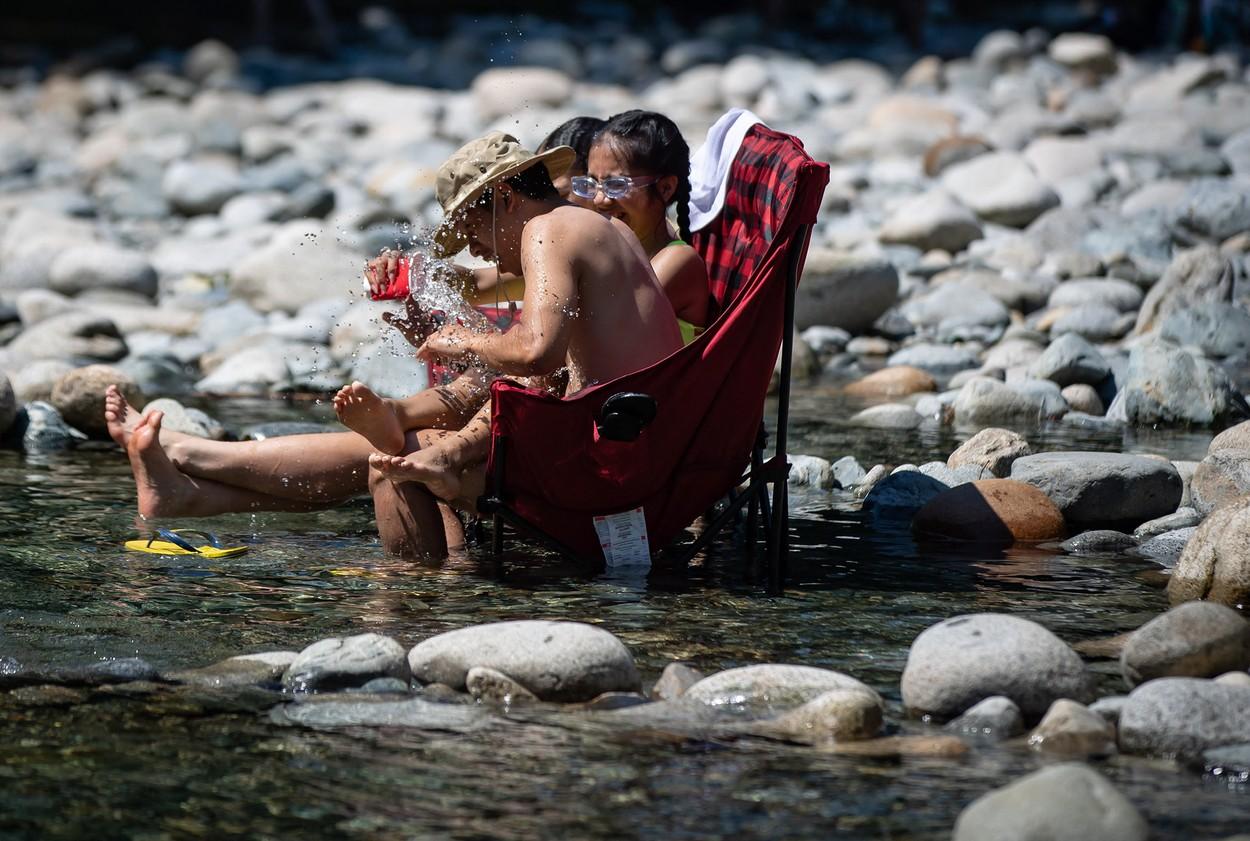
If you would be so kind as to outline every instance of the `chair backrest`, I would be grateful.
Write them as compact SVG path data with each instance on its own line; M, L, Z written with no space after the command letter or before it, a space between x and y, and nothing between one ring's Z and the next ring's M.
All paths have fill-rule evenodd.
M748 459L763 415L765 395L785 329L784 305L790 268L800 264L809 224L814 223L828 177L828 166L810 158L795 138L758 126L751 128L730 172L727 198L720 217L696 235L695 247L706 257L720 311L709 328L692 343L647 368L560 399L501 380L493 384L492 430L497 444L507 439L504 456L493 446L487 470L503 467L503 496L515 512L579 552L599 554L599 540L591 516L643 507L653 547L669 541L736 483ZM659 408L655 419L634 442L619 442L597 436L594 423L605 400L621 391L651 394Z
M710 290L716 315L725 310L766 255L793 203L801 169L814 164L796 138L756 124L747 133L730 170L725 200L721 211L713 222L693 234L693 245L704 260L708 270ZM810 223L815 221L815 207L799 221Z

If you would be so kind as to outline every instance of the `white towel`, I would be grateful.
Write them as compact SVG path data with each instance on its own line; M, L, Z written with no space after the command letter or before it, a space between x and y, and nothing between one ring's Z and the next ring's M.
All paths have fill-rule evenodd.
M752 126L763 123L758 116L745 108L732 108L709 128L705 142L691 157L689 213L691 231L699 230L709 224L719 213L725 200L729 171L747 132Z

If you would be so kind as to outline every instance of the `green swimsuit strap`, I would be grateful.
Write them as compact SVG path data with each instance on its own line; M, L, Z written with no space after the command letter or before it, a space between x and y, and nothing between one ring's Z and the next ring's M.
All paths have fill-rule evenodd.
M665 247L677 245L686 245L687 243L680 239L674 239L668 243Z

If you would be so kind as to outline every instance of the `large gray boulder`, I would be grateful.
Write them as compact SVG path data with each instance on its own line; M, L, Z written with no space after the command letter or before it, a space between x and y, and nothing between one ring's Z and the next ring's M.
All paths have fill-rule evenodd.
M63 294L74 295L93 289L120 289L151 297L157 292L157 273L145 255L136 251L103 244L89 244L72 248L62 253L53 260L50 271L50 288Z
M979 798L962 811L955 823L953 841L1089 841L1146 841L1150 828L1135 807L1103 776L1083 763L1070 763L1046 767Z
M1038 378L1050 380L1062 387L1077 384L1097 385L1106 379L1111 370L1105 358L1093 345L1076 333L1064 333L1052 341L1030 368L1031 375Z
M1044 627L1026 619L1002 614L985 613L953 617L928 628L913 641L902 677L901 689L903 703L912 714L948 719L960 714L985 698L1002 695L1014 701L1027 719L1037 720L1059 698L1090 700L1092 680L1078 654Z
M1250 687L1238 686L1207 679L1168 677L1149 681L1133 690L1122 707L1119 720L1119 747L1126 753L1195 757L1207 749L1244 742L1250 729Z
M1193 601L1180 604L1131 633L1121 653L1121 672L1130 687L1158 677L1215 677L1225 672L1250 668L1250 624L1236 610L1219 603L1204 601Z
M1120 397L1127 422L1139 426L1170 425L1209 426L1240 419L1246 415L1245 401L1236 391L1224 370L1217 364L1180 346L1161 340L1146 340L1132 350L1122 386Z
M940 284L925 294L910 300L901 307L902 314L914 325L936 327L939 331L960 326L1004 327L1011 317L1005 305L989 293L978 288L955 282Z
M393 639L373 632L349 637L323 639L303 649L287 668L283 676L283 686L292 691L309 691L360 686L377 677L393 677L407 682L410 674L403 647Z
M1225 302L1212 301L1195 304L1191 307L1172 312L1164 318L1160 332L1161 337L1177 344L1197 347L1208 356L1219 358L1234 356L1245 356L1250 350L1250 313L1241 307Z
M943 172L940 182L947 190L986 221L1016 227L1025 227L1044 212L1060 203L1058 195L1041 181L1021 156L1011 152L992 152L952 166Z
M340 244L331 227L311 220L297 220L281 227L268 244L245 257L234 266L230 278L230 291L263 313L278 310L294 313L311 300L334 297L345 297L354 290L363 269L363 258Z
M107 317L83 311L72 311L49 317L25 330L7 346L6 350L15 358L25 361L47 359L63 360L78 365L85 365L94 362L112 362L123 358L127 352L127 346L115 323Z
M1148 457L1114 453L1076 452L1052 452L1018 458L1013 464L1010 477L1036 486L1056 503L1070 524L1084 526L1099 524L1138 524L1175 511L1180 503L1183 488L1179 472L1168 462Z
M1242 605L1250 598L1250 495L1222 506L1210 513L1189 539L1168 582L1168 595L1173 604L1191 600L1205 599L1229 605Z
M870 327L896 301L899 285L898 272L886 258L860 256L825 248L812 248L807 256L796 300L796 324L799 329L820 325L839 327L857 335Z
M879 232L878 239L884 243L909 245L925 251L940 249L956 255L971 242L983 236L982 228L974 214L947 192L939 189L930 191L905 202L892 212Z
M1180 227L1218 242L1250 229L1250 178L1202 178L1190 183L1183 199L1173 208L1173 221Z
M595 626L574 622L521 620L473 626L437 635L415 646L408 654L408 662L415 678L424 684L439 682L463 691L469 670L477 666L487 667L508 676L542 700L574 702L587 701L604 692L636 692L641 690L640 678L628 649L611 633Z
M783 664L760 664L726 670L706 677L687 689L682 698L687 701L754 717L770 717L799 707L831 691L842 690L876 693L857 679L839 672L813 667Z
M1250 446L1235 448L1227 446L1216 447L1213 441L1209 454L1195 468L1190 480L1190 496L1193 507L1200 513L1206 515L1220 506L1250 494Z
M1061 417L1067 412L1068 406L1055 382L1038 380L1031 383L1008 384L991 377L978 376L968 381L960 391L953 404L955 424L959 426L981 426L1017 423L1036 424Z
M1212 245L1202 245L1179 253L1172 260L1160 280L1151 287L1140 308L1134 330L1138 334L1150 333L1161 327L1164 319L1171 313L1205 303L1231 302L1238 273L1235 264Z

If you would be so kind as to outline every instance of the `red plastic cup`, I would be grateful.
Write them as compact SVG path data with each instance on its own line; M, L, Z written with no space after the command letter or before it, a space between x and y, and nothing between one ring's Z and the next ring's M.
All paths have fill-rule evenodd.
M370 293L371 300L377 301L400 299L406 297L410 292L409 277L410 260L406 257L400 257L398 261L395 275L387 285L379 291Z

